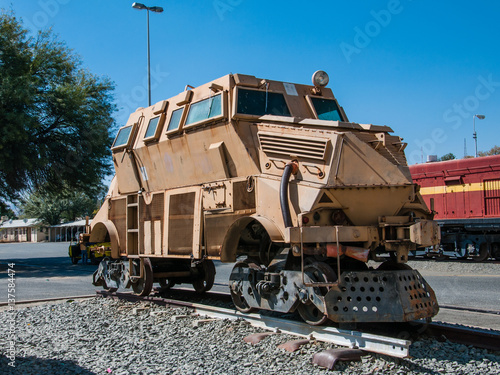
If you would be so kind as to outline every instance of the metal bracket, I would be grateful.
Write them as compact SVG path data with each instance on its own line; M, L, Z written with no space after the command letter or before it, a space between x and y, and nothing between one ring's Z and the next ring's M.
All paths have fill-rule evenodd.
M307 287L337 287L341 286L342 281L340 277L341 272L340 261L340 251L337 251L337 282L317 282L309 283L305 281L304 272L304 250L302 232L302 226L300 226L299 236L300 238L301 267L301 271L302 283ZM335 226L336 235L336 239L337 249L341 248L340 247L339 240L339 227Z

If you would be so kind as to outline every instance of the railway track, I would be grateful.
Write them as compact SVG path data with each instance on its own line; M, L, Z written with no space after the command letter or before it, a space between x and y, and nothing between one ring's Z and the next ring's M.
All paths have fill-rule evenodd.
M443 323L431 323L424 325L414 325L406 328L414 332L408 335L401 335L401 326L390 332L373 331L369 325L363 326L364 332L348 329L336 328L331 326L313 327L301 322L293 316L282 317L275 313L264 312L260 314L244 314L232 308L231 296L227 293L215 292L208 292L201 296L189 289L180 289L168 290L168 297L160 296L158 288L153 296L141 297L130 293L110 292L102 290L96 291L96 295L61 297L15 302L17 306L90 298L97 296L108 298L126 300L132 302L148 302L163 306L188 307L201 316L225 319L244 319L254 326L270 331L287 333L304 338L308 338L372 352L401 358L408 357L411 341L407 340L410 336L414 339L424 335L433 337L440 341L447 340L452 342L500 352L500 331L489 331ZM494 311L479 309L472 309L456 306L443 305L441 308L488 314L500 315L499 311ZM0 303L0 310L9 304Z
M153 296L142 297L129 293L98 291L97 294L103 297L138 302L148 302L166 306L181 307L188 307L201 316L223 319L244 319L254 326L270 331L286 333L293 335L357 349L403 358L409 356L410 341L362 332L326 326L310 326L302 322L255 313L244 314L236 310L203 304ZM206 293L212 298L226 298L226 294L216 293Z
M345 348L331 349L333 345L322 342L319 335L292 354L293 344L310 339L309 333L293 337L286 332L297 335L295 321L284 320L282 334L253 328L241 319L231 321L229 316L214 315L225 320L211 318L201 310L202 301L218 314L225 314L221 307L230 303L227 296L209 293L193 302L194 297L186 290L177 288L160 297L152 295L146 299L136 298L130 294L122 295L99 293L100 297L84 296L80 299L70 298L30 301L17 301L18 312L14 315L1 315L6 317L14 316L17 327L30 327L19 329L16 346L19 353L26 353L16 357L20 372L29 374L31 369L45 364L45 358L58 358L57 362L51 362L51 373L65 372L68 360L74 361L76 369L87 369L95 373L105 373L107 368L117 373L144 373L147 368L157 373L175 373L200 372L253 374L280 373L300 374L305 373L319 373L314 364L348 373L377 373L382 370L389 373L429 372L466 373L500 373L500 355L496 353L441 340L443 333L436 334L438 340L425 335L410 345L408 358L401 358L405 353L376 355L364 350ZM341 352L364 356L363 360L352 357L337 365L332 354ZM262 324L263 317L256 313L257 324L272 331L280 330L275 323L276 319L266 319L273 324ZM248 338L265 338L256 348L244 343ZM370 341L377 334L365 331L361 337ZM360 332L350 331L352 341L359 340ZM326 365L314 360L326 353ZM393 342L393 337L383 337L382 345ZM324 327L323 333L332 336L332 327ZM122 303L122 297L134 302ZM164 308L158 305L169 305L175 308ZM87 355L81 356L83 348ZM270 317L277 318L277 313Z
M483 314L500 315L500 311L496 310L483 309L479 308L475 308L456 306L452 305L440 304L440 309L444 309L460 311L474 312Z
M187 289L168 290L168 297L159 296L159 289L155 296L140 297L130 293L112 293L105 291L97 291L98 295L108 298L121 299L134 302L149 302L166 306L181 306L191 308L199 315L225 319L245 319L253 325L271 331L278 331L302 337L310 338L352 348L358 348L366 351L403 358L408 357L411 343L407 338L417 339L423 336L430 336L440 340L448 340L452 342L496 351L500 351L500 332L494 331L487 331L469 327L457 326L444 323L419 323L405 326L387 325L385 331L380 331L380 324L373 326L363 324L363 331L339 328L328 326L313 327L306 324L289 316L285 318L276 316L278 314L244 314L231 308L231 299L229 294L217 292L208 292L202 297ZM453 308L463 310L468 309L451 305L444 308ZM206 305L206 300L212 300L215 304ZM481 313L499 313L489 311L481 310ZM192 302L192 299L202 301L202 303ZM470 309L479 313L478 309ZM221 303L226 306L221 308Z
M57 297L41 299L32 300L16 301L14 305L17 306L29 305L36 304L41 304L50 302L67 301L69 300L86 299L95 297L95 294L92 295L75 296L63 297ZM4 308L10 306L11 304L7 302L0 302L0 310L1 312L3 307Z

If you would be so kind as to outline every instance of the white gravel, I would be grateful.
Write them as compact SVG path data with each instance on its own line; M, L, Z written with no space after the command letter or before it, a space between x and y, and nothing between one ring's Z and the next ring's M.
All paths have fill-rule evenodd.
M496 261L480 262L475 262L471 260L462 261L458 260L449 260L443 261L420 258L408 261L407 263L410 267L419 271L423 276L428 275L496 275L496 276L500 275L500 262ZM381 264L370 260L367 265L376 268Z
M443 275L447 274L454 275L500 275L500 262L496 261L480 262L452 260L445 261L433 260L409 260L408 265L417 270L424 276L427 274L431 275L434 274L439 274Z
M270 336L255 346L244 343L243 337L259 331L242 321L216 320L194 328L192 322L200 318L190 315L189 310L137 304L100 298L85 300L24 308L0 312L0 321L5 322L15 317L16 336L15 341L15 368L8 366L9 360L3 348L8 347L7 336L10 327L4 323L0 327L0 374L9 374L137 374L321 374L325 373L342 374L500 374L500 354L470 347L432 340L418 341L412 345L409 359L397 359L385 356L372 354L366 356L359 362L339 362L333 372L313 365L311 361L314 354L333 346L315 342L292 354L277 348L278 344L297 338L281 334ZM176 315L189 315L175 321L170 318Z

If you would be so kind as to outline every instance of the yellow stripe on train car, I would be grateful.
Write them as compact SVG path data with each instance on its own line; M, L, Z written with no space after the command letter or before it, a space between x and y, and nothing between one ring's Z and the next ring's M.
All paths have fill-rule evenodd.
M485 189L483 183L469 183L471 184L457 185L453 185L447 186L445 185L429 187L421 187L419 192L423 195L445 194L448 193L464 193L480 191L489 190L497 190L490 188Z

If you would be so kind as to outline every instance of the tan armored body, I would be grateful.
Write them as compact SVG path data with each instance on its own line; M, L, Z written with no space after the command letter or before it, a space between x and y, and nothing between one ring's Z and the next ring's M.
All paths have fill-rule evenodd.
M419 246L433 246L439 244L439 230L411 179L404 153L405 143L389 127L349 122L330 89L325 87L328 80L326 73L318 71L313 78L314 86L266 80L240 74L228 75L133 113L125 126L120 129L112 148L116 174L105 202L93 221L89 241L101 252L109 249L94 244L110 242L111 257L104 259L94 277L94 284L113 288L133 286L135 293L149 294L154 281L168 289L177 283L191 283L200 293L211 288L215 273L212 261L236 262L228 284L236 307L243 311L259 308L286 312L296 310L310 324L321 324L329 318L337 322L404 321L434 316L438 309L433 291L418 273L405 265L409 251ZM368 269L366 261L384 261L377 270Z

